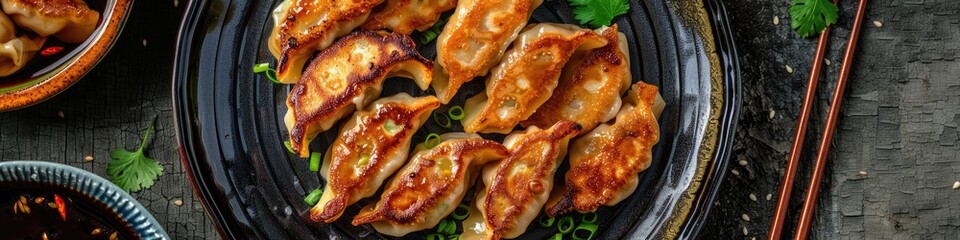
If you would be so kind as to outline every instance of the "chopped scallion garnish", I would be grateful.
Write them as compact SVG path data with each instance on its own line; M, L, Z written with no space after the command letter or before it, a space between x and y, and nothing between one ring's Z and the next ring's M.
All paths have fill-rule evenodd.
M427 149L431 149L435 147L440 144L440 137L438 134L434 133L430 133L426 138L425 142L424 140L424 145Z
M318 152L312 152L310 156L310 158L309 167L310 171L316 172L319 171L321 160L321 154Z
M571 237L575 240L591 240L597 230L598 226L593 223L583 223L576 227Z
M277 79L276 75L277 75L276 71L273 68L272 69L268 63L258 63L260 64L255 64L253 67L253 72L256 73L262 73L272 82L276 84L281 84L281 82Z
M467 218L470 214L470 210L468 206L461 204L456 208L451 215L451 219L452 218L456 220L461 221Z
M433 120L439 125L443 127L448 129L452 127L452 122L449 117L445 114L441 112L437 111L433 111Z
M304 199L305 203L309 204L307 205L313 206L317 204L323 193L323 189L317 188L308 194Z
M426 239L429 240L444 240L444 238L441 234L431 233L433 234L428 234Z
M563 234L561 233L557 233L553 235L554 236L549 239L551 240L562 240L563 238Z
M573 218L569 216L566 216L562 218L557 222L557 226L560 233L565 234L571 232L574 228L575 227Z
M449 109L448 110L448 114L452 120L460 121L461 120L465 117L464 109L460 106L454 106Z
M598 218L597 214L594 212L590 212L582 215L581 220L582 222L587 223L596 223L596 222Z
M555 218L553 217L545 218L547 217L541 216L539 220L539 223L541 227L543 227L547 228L552 227L555 221Z
M290 141L284 141L284 144L288 152L292 154L297 154L296 151L293 150L291 145Z

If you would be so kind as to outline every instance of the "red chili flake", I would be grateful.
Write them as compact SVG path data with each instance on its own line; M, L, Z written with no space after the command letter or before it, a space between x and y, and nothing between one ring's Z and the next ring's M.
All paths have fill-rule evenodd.
M67 217L66 214L66 206L63 200L59 195L55 194L54 193L55 201L56 205L59 213L61 217L65 222Z
M41 51L41 55L45 56L49 56L58 53L63 50L63 47L59 46L53 46L51 47L45 48L45 49Z

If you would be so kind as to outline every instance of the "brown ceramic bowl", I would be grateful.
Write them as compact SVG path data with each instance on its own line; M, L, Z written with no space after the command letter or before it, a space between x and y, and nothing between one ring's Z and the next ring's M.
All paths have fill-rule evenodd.
M25 67L15 74L5 77L0 77L0 112L23 108L41 102L58 94L74 84L93 68L107 53L113 45L123 27L126 18L133 4L133 0L86 0L90 8L100 12L100 21L95 31L85 41L78 44L65 44L55 40L48 40L40 51L53 47L62 47L62 50L54 54L47 55L37 54Z

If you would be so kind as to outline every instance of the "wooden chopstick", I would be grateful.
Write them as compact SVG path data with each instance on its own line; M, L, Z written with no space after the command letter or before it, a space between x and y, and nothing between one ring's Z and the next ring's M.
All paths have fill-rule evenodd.
M859 38L863 18L868 0L860 0L857 10L856 16L848 40L846 49L828 114L826 125L824 128L823 137L820 142L815 165L802 210L800 219L797 226L797 233L794 240L808 239L810 227L818 198L820 187L826 166L827 159L829 155L830 148L845 90Z
M768 239L773 240L779 240L781 236L783 224L787 220L786 215L790 200L791 193L803 147L804 140L809 122L809 118L813 103L815 99L815 95L821 72L830 32L829 25L820 35L807 84L806 90L794 134L792 145L778 195L777 203L768 234ZM833 0L834 4L838 1Z

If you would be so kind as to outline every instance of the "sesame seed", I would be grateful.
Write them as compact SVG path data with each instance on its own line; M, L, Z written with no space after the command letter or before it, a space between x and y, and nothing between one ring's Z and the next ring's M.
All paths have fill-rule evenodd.
M58 117L62 119L65 118L65 115L63 111L58 111L57 114Z
M741 166L745 166L749 163L746 160L742 159L738 161L738 165L739 163Z
M956 181L953 185L953 189L960 189L960 181Z
M732 169L731 172L733 174L736 176L740 176L740 172L738 170L734 169Z
M878 28L882 27L884 25L879 21L875 21L877 20L873 21L873 25Z
M142 40L142 44L144 47L147 46L147 41L148 40L144 39Z
M743 219L745 221L749 222L750 220L749 214L748 216L745 212L744 214L741 215L741 219Z
M174 0L173 2L173 6L176 7L178 7L179 3L179 2L178 0Z
M768 114L769 119L774 119L776 115L776 111L772 109L769 110L769 116Z
M749 234L749 233L748 229L744 226L743 228L742 226L742 232L744 236L750 235Z
M788 65L784 65L787 72L792 74L794 71L792 67Z
M825 64L827 65L831 65L831 61L830 60L825 58L824 61Z
M84 161L89 162L93 161L94 159L95 158L91 155L88 155L84 157Z
M858 174L860 176L866 176L867 174L867 172L865 171L859 171Z
M178 206L182 206L183 204L183 203L182 199L176 199L174 202L175 205Z
M773 24L775 25L779 25L780 20L779 16L774 16L773 19Z
M753 202L757 202L757 197L754 193L750 193L749 196L750 200L755 201Z
M768 200L768 201L772 199L772 194L767 194L766 196L766 200Z

